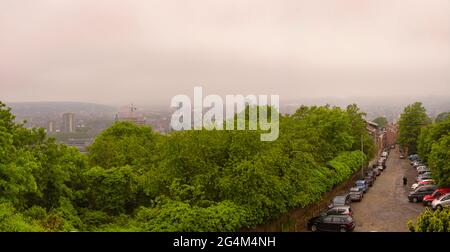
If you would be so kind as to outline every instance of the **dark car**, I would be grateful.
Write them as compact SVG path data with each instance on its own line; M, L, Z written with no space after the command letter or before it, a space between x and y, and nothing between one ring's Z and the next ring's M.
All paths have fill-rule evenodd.
M372 177L374 182L376 179L376 175L374 171L373 170L369 170L371 171L366 172L366 176Z
M381 172L378 168L374 168L373 171L376 176L378 176L382 173Z
M308 228L313 232L320 231L337 232L335 231L344 232L353 231L356 225L352 217L348 215L320 215L322 216L315 217L309 220L307 224Z
M370 188L371 186L372 188L374 181L375 177L373 176L366 175L364 178L364 179Z
M344 206L340 206L334 207L322 213L322 215L348 215L352 216L353 215L353 211L350 206L346 205Z
M344 206L350 204L351 202L349 195L348 193L347 195L343 195L334 197L332 201L328 207L329 209L338 206Z
M409 193L408 198L410 202L414 202L415 203L423 200L424 196L429 195L431 195L437 188L437 186L435 185L426 185L421 187L420 187L413 191Z

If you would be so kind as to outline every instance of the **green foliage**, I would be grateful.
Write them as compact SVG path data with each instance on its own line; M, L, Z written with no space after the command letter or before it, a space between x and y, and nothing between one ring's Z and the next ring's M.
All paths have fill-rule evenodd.
M433 177L440 186L445 186L450 187L450 134L448 134L441 138L438 142L433 144L429 159L429 165L431 170L433 174Z
M277 217L296 207L304 207L319 201L323 194L359 170L373 155L375 146L365 127L364 115L355 104L344 109L327 106L301 107L292 115L280 116L280 134L278 140L271 142L260 141L261 130L207 131L190 130L163 135L153 132L150 127L140 126L127 122L119 122L102 132L95 140L86 156L74 149L57 143L40 129L26 129L13 122L14 117L4 105L0 103L0 203L0 231L218 231L235 231L241 228L255 225ZM361 140L364 145L364 153L360 152ZM247 126L253 118L245 117ZM278 112L270 109L269 114Z
M423 212L417 219L416 224L412 223L412 221L408 222L408 227L411 232L450 232L450 207L445 207L444 209L435 211L433 212L428 209Z
M3 232L41 232L45 230L36 222L31 220L27 220L24 216L15 209L11 203L0 203L0 230Z
M381 127L386 127L389 123L386 117L378 117L373 120L372 121L376 123Z
M440 114L435 121L435 123L421 129L420 134L417 139L418 145L418 152L423 161L427 162L429 167L432 171L433 177L439 186L446 187L450 187L450 117ZM442 211L431 212L427 210L419 216L415 225L411 222L408 223L409 230L419 232L443 232L450 231L450 210L447 208Z
M450 112L445 112L438 114L435 119L435 123L439 123L449 118L450 114Z
M428 117L425 109L420 102L415 102L415 103L408 105L404 110L400 117L399 124L399 134L398 141L400 145L408 150L408 153L417 153L417 145L418 137L421 131L421 128L427 125L430 119Z
M94 142L89 149L89 159L92 166L99 166L106 168L116 167L128 165L137 165L152 161L153 151L155 150L156 136L148 126L138 126L130 122L116 122L115 124L101 133L100 135L96 137Z

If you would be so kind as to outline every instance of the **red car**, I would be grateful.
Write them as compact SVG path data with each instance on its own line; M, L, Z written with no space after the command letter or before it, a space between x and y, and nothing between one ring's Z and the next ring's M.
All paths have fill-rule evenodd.
M438 188L432 193L434 194L424 196L423 200L423 204L426 205L431 205L431 204L433 200L438 198L442 195L444 195L448 193L450 193L450 188Z

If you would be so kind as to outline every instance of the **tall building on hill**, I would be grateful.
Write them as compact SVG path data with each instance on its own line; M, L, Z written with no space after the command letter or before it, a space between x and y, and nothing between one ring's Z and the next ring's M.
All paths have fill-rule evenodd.
M75 114L73 113L64 113L63 116L62 131L66 133L70 133L75 132Z
M53 133L55 130L55 122L52 120L50 120L47 125L47 133Z

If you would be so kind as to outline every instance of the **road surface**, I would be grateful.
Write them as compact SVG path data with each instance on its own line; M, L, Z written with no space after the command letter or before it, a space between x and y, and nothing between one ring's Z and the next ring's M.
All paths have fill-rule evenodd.
M414 222L418 215L424 210L424 206L420 203L413 204L408 201L407 195L411 186L414 182L415 176L415 170L409 164L408 159L399 159L399 153L397 149L391 151L388 159L386 163L387 169L378 176L374 184L364 196L363 201L352 203L352 207L354 211L354 218L357 224L355 231L370 232L386 231L393 232L408 232L407 223L411 218ZM408 179L408 186L404 188L402 178L405 174Z

